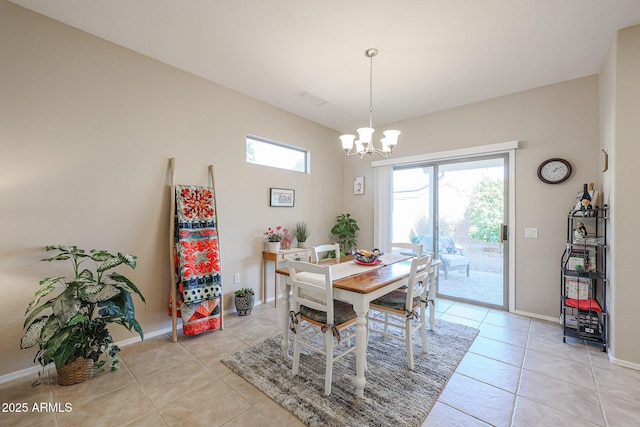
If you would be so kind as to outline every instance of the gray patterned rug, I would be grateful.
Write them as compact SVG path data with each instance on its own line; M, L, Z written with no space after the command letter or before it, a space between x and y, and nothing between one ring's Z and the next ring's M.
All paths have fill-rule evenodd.
M409 371L406 366L406 352L402 341L382 338L379 334L371 334L367 354L368 369L364 400L355 398L355 352L334 362L332 392L328 397L324 397L324 360L322 355L303 348L300 363L300 372L298 376L291 375L291 348L288 357L281 356L280 335L266 340L242 352L235 353L222 362L309 426L420 426L435 403L441 392L478 333L477 329L441 320L437 320L435 331L427 331L428 353L421 353L419 334L414 336L414 354L415 372Z

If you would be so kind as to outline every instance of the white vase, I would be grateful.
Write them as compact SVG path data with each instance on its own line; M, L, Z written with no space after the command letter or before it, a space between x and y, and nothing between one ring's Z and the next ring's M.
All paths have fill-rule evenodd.
M297 247L300 248L305 248L303 249L309 248L309 243L305 241L306 242L298 242Z
M267 242L267 251L270 252L276 252L280 251L281 247L281 242Z

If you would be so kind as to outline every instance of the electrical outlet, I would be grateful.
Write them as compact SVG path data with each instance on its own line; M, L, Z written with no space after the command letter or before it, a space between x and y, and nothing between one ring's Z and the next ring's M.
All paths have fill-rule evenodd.
M537 238L538 236L538 232L537 228L525 228L525 237L530 238Z
M234 284L239 284L240 282L240 273L235 273L234 276Z

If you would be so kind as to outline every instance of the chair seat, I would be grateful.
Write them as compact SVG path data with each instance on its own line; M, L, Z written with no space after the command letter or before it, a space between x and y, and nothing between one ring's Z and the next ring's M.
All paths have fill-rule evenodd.
M395 290L379 298L372 301L369 305L382 307L401 312L405 312L405 304L407 297L407 293L399 290ZM419 295L413 299L413 307L419 305L420 301Z
M466 266L470 263L470 259L465 256L454 254L448 254L444 253L440 255L440 259L449 266L452 267Z
M352 305L341 301L334 300L334 327L350 321L357 317ZM317 310L301 305L300 308L300 315L305 318L320 324L327 324L327 312Z

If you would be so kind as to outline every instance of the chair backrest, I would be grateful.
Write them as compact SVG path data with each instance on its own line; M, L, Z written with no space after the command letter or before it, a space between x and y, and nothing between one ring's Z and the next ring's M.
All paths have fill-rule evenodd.
M292 301L295 312L299 310L299 306L303 305L309 308L327 313L327 324L333 324L334 316L333 293L333 285L332 274L330 265L321 265L299 261L290 261L288 266L292 289Z
M424 256L413 258L410 272L406 302L406 307L412 307L414 298L418 297L426 292L428 287L428 276L430 272L433 257L431 253Z
M325 244L313 247L313 256L312 258L313 262L317 262L321 259L320 254L327 253L325 252L335 251L335 257L339 262L340 256L340 247L338 243L334 243L332 244Z
M423 244L419 244L400 242L390 243L390 250L393 254L395 252L406 253L407 255L411 255L419 257L422 255L423 248Z

